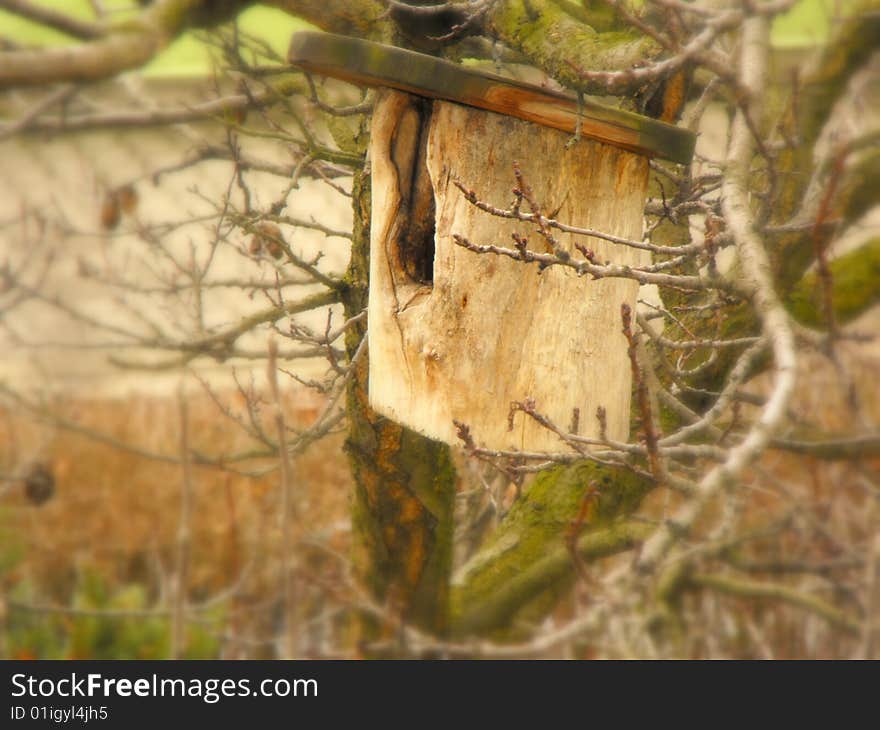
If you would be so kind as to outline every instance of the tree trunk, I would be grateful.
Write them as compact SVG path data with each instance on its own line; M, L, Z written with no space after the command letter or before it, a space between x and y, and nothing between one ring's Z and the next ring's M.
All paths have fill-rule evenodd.
M367 403L368 357L361 357L348 387L349 434L346 445L355 481L352 509L356 572L375 599L410 622L440 635L447 627L452 550L452 520L456 475L447 447L408 430L374 412ZM366 309L368 289L370 212L369 172L356 174L354 188L354 236L344 304L348 318ZM348 331L346 345L352 359L367 328L362 322ZM367 621L361 627L362 639L376 638L380 626Z

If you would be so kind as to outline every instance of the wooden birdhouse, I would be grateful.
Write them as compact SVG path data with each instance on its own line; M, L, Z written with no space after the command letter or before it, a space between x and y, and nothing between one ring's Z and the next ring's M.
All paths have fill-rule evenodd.
M374 410L429 437L458 444L454 421L466 424L478 446L500 450L567 451L559 437L520 412L509 422L511 402L533 401L535 409L566 431L574 424L581 436L599 436L597 408L604 408L607 437L625 441L629 429L631 370L621 326L621 304L635 308L638 284L631 279L581 276L572 268L526 264L503 255L477 253L460 242L516 249L511 235L528 236L528 249L547 254L546 242L530 223L491 214L473 200L509 210L515 197L515 165L548 216L571 225L631 240L641 240L650 157L657 156L685 163L692 157L694 136L673 126L406 50L329 34L304 33L294 36L289 60L306 70L380 88L373 113L369 157L372 180L372 205L369 313L369 399ZM650 263L650 254L640 249L553 230L559 248L582 259L574 243L589 247L595 260L633 267Z

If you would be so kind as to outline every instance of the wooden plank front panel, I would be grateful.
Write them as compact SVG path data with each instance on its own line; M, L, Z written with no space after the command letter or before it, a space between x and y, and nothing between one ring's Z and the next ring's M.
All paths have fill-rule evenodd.
M436 204L436 249L432 287L412 280L398 264L396 236L406 215L398 185L403 132L412 128L412 99L404 93L387 91L378 99L372 135L373 213L369 318L370 336L370 401L374 409L430 437L457 444L453 419L469 425L478 444L494 449L566 450L556 436L519 413L508 431L509 403L532 398L539 410L567 430L575 408L579 409L581 435L599 435L595 415L598 405L606 409L609 437L622 440L628 436L631 376L620 319L621 303L635 304L638 287L633 281L617 279L593 280L557 266L546 270L494 255L479 255L454 244L452 234L461 234L475 243L512 247L511 232L529 236L531 249L542 250L542 239L527 224L496 218L470 205L452 182L457 179L490 204L505 208L512 202L514 160L545 207L566 222L630 238L641 238L648 171L647 158L591 140L566 148L569 135L513 118L445 102L434 102L428 130L427 161ZM647 253L596 239L581 240L601 259L632 266L646 263ZM578 257L571 235L558 234L561 244Z

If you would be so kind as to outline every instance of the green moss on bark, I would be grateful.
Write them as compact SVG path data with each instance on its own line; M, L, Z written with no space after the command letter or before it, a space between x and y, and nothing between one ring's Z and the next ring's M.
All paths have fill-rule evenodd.
M386 4L380 0L262 0L262 4L271 5L310 22L321 30L383 42L391 41L393 24L388 16Z
M786 125L791 136L800 140L797 146L783 153L778 161L783 183L775 207L773 222L786 223L796 214L811 176L815 144L827 121L836 101L845 90L850 77L863 66L880 45L880 3L876 0L868 0L850 11L850 17L842 24L804 80L798 94L790 105ZM770 251L771 263L782 290L786 291L800 278L813 259L814 244L811 233L796 232L781 237ZM869 165L858 165L871 180L866 184L844 185L834 203L830 218L841 216L850 221L871 204L876 204L876 163L873 168Z
M461 635L505 631L516 618L549 608L574 575L574 562L564 539L580 512L584 498L595 488L599 493L598 500L577 539L577 550L583 559L589 560L631 548L644 537L646 525L627 522L624 518L636 509L653 484L626 470L606 467L590 462L581 462L574 465L554 468L540 474L526 494L518 500L488 543L458 571L453 582L452 603L453 632Z
M436 634L444 634L448 621L448 602L452 555L453 513L456 477L448 446L425 438L376 414L368 404L368 357L362 356L348 385L347 398L349 433L346 444L355 484L352 507L355 571L377 600L405 616L409 621ZM345 279L344 302L347 317L363 312L368 300L370 194L368 173L356 173L353 189L355 219L351 261ZM352 358L367 328L363 321L347 332L346 347ZM380 627L366 624L361 628L364 639Z
M873 305L880 303L880 238L874 238L854 251L831 262L830 267L833 281L832 294L832 303L837 323L844 324L853 319ZM788 299L788 308L798 321L811 326L823 326L822 288L817 274L811 271L795 286Z
M580 22L549 0L510 0L496 5L487 18L488 29L512 48L524 54L536 65L565 86L589 93L606 93L605 86L584 80L571 63L575 63L583 69L595 71L612 71L625 70L656 57L661 50L652 39L630 31L616 31L600 33L590 26Z

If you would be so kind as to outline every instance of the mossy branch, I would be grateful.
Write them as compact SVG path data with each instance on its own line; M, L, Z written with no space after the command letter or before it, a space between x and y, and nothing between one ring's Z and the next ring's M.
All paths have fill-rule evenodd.
M779 157L778 167L784 173L783 184L775 208L774 222L784 223L804 217L802 208L811 183L816 143L829 120L836 103L847 90L849 80L865 65L880 46L880 1L868 0L852 10L850 16L840 27L806 75L798 92L794 94L787 110L788 119L783 126L798 143ZM869 147L861 152L856 163L850 165L828 212L830 217L849 221L853 220L877 201L877 150ZM777 280L784 291L803 274L813 258L814 243L811 231L796 231L781 237L770 254Z
M573 555L564 547L558 546L548 554L540 558L510 580L495 586L478 601L467 601L467 590L457 590L453 585L453 633L457 635L482 634L506 628L520 611L545 595L552 601L543 605L550 608L562 587L568 586L574 570ZM576 552L579 559L587 562L629 550L647 538L653 529L647 523L632 521L622 521L611 526L590 532L578 540Z
M624 469L607 467L590 462L580 462L569 466L553 468L539 475L528 491L513 507L487 544L457 572L452 585L452 632L458 635L483 634L506 629L514 620L533 609L538 613L545 612L570 582L575 570L575 560L564 538L576 523L584 502L597 489L598 500L581 530L574 552L585 562L631 549L653 529L647 523L627 521L654 483Z
M380 0L263 0L262 4L273 6L293 15L303 18L322 30L330 32L387 42L390 40L390 29L393 24L388 16L388 5Z
M880 237L875 237L855 250L832 261L829 265L833 282L832 303L836 322L843 324L852 320L872 306L880 302ZM822 290L817 273L811 271L796 284L788 298L788 308L798 321L811 326L823 325L822 301Z
M88 42L59 47L16 50L0 53L0 88L40 85L61 82L90 82L109 78L125 71L142 67L164 48L188 29L210 27L230 20L252 4L254 0L155 0L134 17L117 23L93 24L74 33ZM381 40L389 40L392 23L384 15L385 5L377 0L269 0L263 4L274 6L310 22L323 30Z
M829 266L833 283L831 303L835 322L839 325L847 324L876 304L880 303L880 238L874 238L853 251L831 261ZM817 272L811 271L790 287L783 300L785 307L794 318L804 325L818 328L826 326L822 289ZM759 325L754 311L747 301L728 307L718 336L726 339L751 336L759 332ZM736 352L732 349L721 351L714 362L693 381L694 386L714 390L722 383L736 360ZM686 322L698 335L711 322L698 319ZM756 361L754 374L769 366L770 359L765 357ZM679 425L675 419L667 427Z
M787 439L776 439L770 443L776 449L812 457L816 459L828 461L847 460L880 457L880 434L870 434L851 436L821 436L813 434L810 439L805 440Z
M0 53L0 89L7 87L39 85L60 82L82 82L99 80L145 65L165 46L189 27L211 25L230 18L249 4L251 0L234 0L218 3L207 0L157 0L134 18L101 27L102 33L89 42L62 47L19 50Z
M808 69L798 98L797 121L801 145L806 151L810 151L829 117L836 101L845 89L848 80L880 45L880 2L876 0L865 0L847 11L848 17L840 26L812 67Z
M861 630L860 622L817 596L807 594L784 585L714 574L691 575L687 580L688 587L695 587L710 590L731 596L747 599L765 599L796 606L823 619L832 625L849 633L856 634Z
M584 79L572 63L591 71L621 71L656 58L662 49L652 39L630 30L622 31L600 32L566 12L559 3L548 0L510 0L495 5L486 18L486 29L510 47L523 54L533 63L565 86L588 93L608 93L604 85Z

